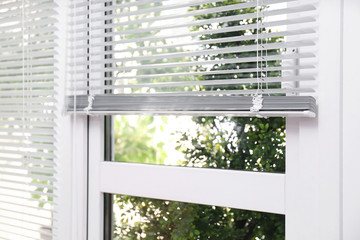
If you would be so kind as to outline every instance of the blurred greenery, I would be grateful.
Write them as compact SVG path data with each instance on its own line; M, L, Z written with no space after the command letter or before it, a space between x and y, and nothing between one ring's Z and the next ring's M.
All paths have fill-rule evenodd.
M283 216L274 214L255 212L219 207L177 202L174 202L136 197L115 195L114 202L121 210L127 213L120 216L121 225L115 225L114 239L145 239L149 240L160 239L184 240L189 239L215 239L219 240L228 239L284 239L284 226L282 222ZM141 219L135 219L134 216L141 216Z
M122 212L121 216L114 215L116 223L114 227L114 239L146 239L150 240L157 239L175 240L222 239L254 240L261 239L280 240L285 239L285 217L280 215L235 209L159 200L128 196L114 195L114 208L118 208ZM184 154L185 159L182 163L183 166L190 166L229 169L274 172L285 172L285 118L215 117L192 117L197 126L195 136L184 131L177 144L177 149ZM166 157L166 153L161 145L157 145L152 142L153 136L156 132L156 126L152 124L153 117L145 116L138 119L136 125L130 123L126 118L122 117L115 121L116 146L115 159L119 161L134 161L148 163L162 163ZM195 31L200 29L221 28L256 23L257 19L247 19L242 21L220 22L217 26L209 25L194 26L191 30ZM196 80L225 79L251 77L256 77L256 72L235 74L214 74L198 76ZM240 57L256 56L256 52L248 52L192 57L194 61L205 59L222 59ZM215 34L204 34L199 37L204 40L249 34L256 34L257 29L242 31L237 31ZM197 16L193 18L198 19L213 18L255 12L254 8L244 9ZM215 64L210 70L238 69L251 67L256 68L256 63L234 63L230 64ZM191 11L244 2L239 0L226 0L217 2L195 6L188 10ZM206 44L203 48L219 48L254 44L255 40L249 40L217 44ZM226 88L228 89L250 89L258 86L248 84L240 86ZM277 66L282 63L278 61L269 61L266 66ZM281 72L271 71L267 76L280 76ZM268 51L268 54L280 54L282 49ZM281 41L280 37L266 40L270 42ZM205 66L198 66L196 71L206 71ZM217 89L212 86L201 89ZM279 87L278 83L268 87ZM149 74L153 72L139 73L137 74ZM236 183L230 183L236 188Z
M164 164L164 160L167 156L165 151L163 149L164 142L154 143L154 136L159 129L161 131L162 126L158 126L154 124L154 116L140 116L136 118L136 124L131 124L129 118L125 116L117 116L116 121L114 121L115 137L115 161L130 162L146 163L159 164Z
M285 172L285 161L284 157L285 145L285 124L283 118L267 118L221 117L194 117L193 119L199 127L197 129L197 136L193 137L185 132L179 144L183 142L191 142L192 148L182 148L187 160L182 163L186 166L198 166L227 169L246 170L273 172ZM231 124L231 129L224 128L222 126Z

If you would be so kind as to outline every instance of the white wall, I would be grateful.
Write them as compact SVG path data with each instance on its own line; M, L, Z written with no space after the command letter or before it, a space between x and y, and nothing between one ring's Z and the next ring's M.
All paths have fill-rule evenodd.
M360 35L359 27L360 21L360 0L344 0L343 25L343 44L342 48L343 54L343 84L342 88L343 94L343 99L342 103L343 109L343 126L342 130L343 136L343 199L343 240L356 240L360 239L360 138L360 94L358 90L360 87L360 61L357 59L360 54L360 50L358 46Z

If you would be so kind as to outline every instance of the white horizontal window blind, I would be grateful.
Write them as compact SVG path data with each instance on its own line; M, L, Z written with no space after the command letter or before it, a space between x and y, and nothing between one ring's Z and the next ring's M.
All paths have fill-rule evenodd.
M0 4L0 238L12 240L17 239L52 239L52 215L54 193L56 148L55 95L55 49L56 45L55 26L56 19L55 4L52 0L2 0Z
M72 2L72 43L70 71L71 75L68 110L96 114L114 114L144 112L150 113L203 114L229 113L236 115L254 115L277 116L295 115L314 116L316 111L314 83L316 79L316 41L317 32L316 5L313 1L287 0L187 0L103 1L80 1Z

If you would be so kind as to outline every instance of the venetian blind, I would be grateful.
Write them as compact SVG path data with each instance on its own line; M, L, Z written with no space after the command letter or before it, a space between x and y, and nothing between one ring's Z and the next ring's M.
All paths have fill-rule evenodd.
M317 33L316 2L301 0L187 0L95 1L83 1L79 0L72 3L72 33L70 39L72 43L70 67L71 79L69 86L68 110L96 114L146 113L205 114L221 114L279 116L296 115L314 116L316 109L314 84L316 79L316 40Z
M55 95L55 49L56 45L55 26L56 20L55 3L51 0L2 0L0 4L0 239L52 239L52 215L54 193L56 148Z

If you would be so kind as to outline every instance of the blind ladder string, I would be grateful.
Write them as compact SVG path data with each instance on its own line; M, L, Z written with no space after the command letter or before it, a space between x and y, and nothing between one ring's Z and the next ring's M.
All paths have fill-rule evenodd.
M257 86L257 90L255 95L259 94L258 93L259 88L260 84L259 77L259 61L258 63L259 55L259 0L255 0L257 1L256 10L256 20L257 18L256 27L256 70Z
M27 94L26 99L27 97L27 113L32 113L31 105L31 101L32 96L31 92L32 88L32 79L31 81L32 73L32 62L30 59L31 55L31 51L30 44L31 46L30 35L30 26L27 26L27 23L31 17L30 14L29 9L31 6L31 1L29 0L25 0L26 11L25 9L24 12L24 29L23 38L25 38L27 42L26 44L28 48L25 51L25 58L24 56L26 69L25 72L25 78ZM29 165L31 162L31 158L28 153L29 153L29 144L30 144L29 140L29 136L25 133L25 151L26 155L25 160L27 164L26 165L26 169L28 173L30 172ZM27 186L30 190L30 182L27 182ZM31 120L26 120L29 121Z
M87 79L88 87L87 85L88 91L87 89L88 99L88 103L87 107L84 108L85 113L88 115L90 115L90 111L92 110L93 106L93 102L95 98L95 96L93 92L92 93L91 82L92 74L91 53L92 55L91 50L92 49L91 44L92 37L91 35L92 33L91 28L92 30L91 17L91 1L88 1L88 74Z
M77 53L76 49L77 41L77 35L76 31L77 21L77 0L71 0L71 5L73 9L72 12L72 16L74 19L71 29L71 38L72 40L70 44L72 51L68 52L69 56L71 56L70 60L71 66L74 70L72 75L68 77L71 81L73 93L73 103L74 105L72 119L73 123L72 124L72 158L71 162L73 171L72 170L71 175L72 181L75 181L77 166L75 159L77 154L77 143L75 133L77 126L77 81L76 83L77 77ZM71 222L76 228L81 229L81 227L77 216L81 215L80 208L74 208L72 204L72 213L73 211L72 217L70 220ZM77 199L79 198L78 184L72 184L72 193L74 194L74 198ZM76 239L79 238L80 231L76 231L78 232L71 235Z
M27 67L25 61L26 57L25 38L25 21L26 19L25 14L25 10L26 0L22 0L21 8L21 28L22 34L21 39L22 37L22 128L21 126L22 132L22 141L21 148L22 158L27 166L26 162L28 161L27 157L28 157L26 145L26 131L25 126L26 128L25 111L25 100L26 92L25 94L26 88L26 72L25 68ZM24 214L21 214L21 233L24 234L24 219L26 218ZM22 197L26 198L26 191L22 191ZM28 168L26 165L27 173L28 171L27 167Z
M270 96L270 94L268 90L268 83L267 79L268 75L268 67L269 69L268 62L268 49L266 46L265 51L265 64L264 79L267 95ZM267 11L267 6L263 4L263 0L261 0L264 8L262 14L262 19L261 23L263 27L264 25L265 15L266 9ZM265 37L265 45L268 46L268 37ZM265 33L267 34L270 32L268 32L265 27Z
M261 95L263 93L262 89L263 83L263 51L264 47L263 44L262 27L262 17L259 12L257 21L258 23L258 31L260 36L259 40L260 52L260 71L259 78L260 86L257 90L257 94L259 95L258 91L259 93L259 90ZM261 13L262 7L262 2L263 1L259 0L260 2L258 9L258 11L260 11Z

